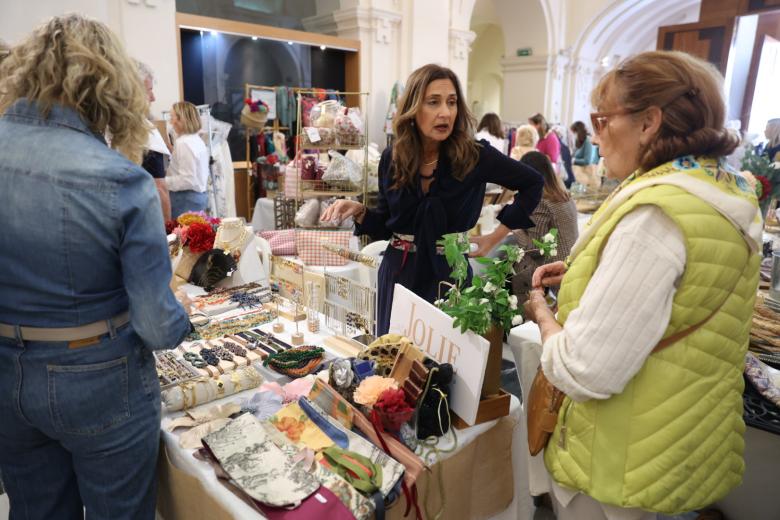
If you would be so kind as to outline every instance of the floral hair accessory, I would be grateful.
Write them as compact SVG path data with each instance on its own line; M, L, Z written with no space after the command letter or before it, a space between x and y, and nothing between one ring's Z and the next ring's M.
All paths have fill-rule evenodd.
M398 389L398 384L394 379L377 376L370 376L363 380L357 388L354 394L354 398L355 402L372 408L383 392L389 389Z
M195 212L185 212L180 215L176 220L177 223L182 226L188 226L194 223L199 223L206 224L207 222L205 213Z
M268 105L261 100L252 101L250 98L246 98L244 101L249 108L251 112L268 112Z
M186 233L186 244L193 253L202 253L211 250L213 247L215 237L215 233L211 225L204 223L196 222L188 226Z

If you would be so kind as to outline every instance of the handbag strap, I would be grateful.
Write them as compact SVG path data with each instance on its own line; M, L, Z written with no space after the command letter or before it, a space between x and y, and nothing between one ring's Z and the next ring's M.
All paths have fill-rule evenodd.
M694 325L661 340L651 352L652 353L658 352L685 338L703 326L721 310L730 296L736 288L741 278L741 274L735 278L737 279L731 287L723 301L707 316L702 320Z

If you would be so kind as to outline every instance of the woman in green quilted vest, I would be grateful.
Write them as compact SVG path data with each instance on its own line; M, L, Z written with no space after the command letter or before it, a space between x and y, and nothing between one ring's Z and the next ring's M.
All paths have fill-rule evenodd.
M555 429L543 455L550 476L558 519L646 519L704 509L741 483L743 468L742 372L757 284L762 225L754 193L740 175L727 170L723 158L734 150L739 140L724 128L725 114L721 75L710 64L683 53L657 51L632 56L602 78L592 95L594 138L610 175L622 182L586 224L567 261L541 266L535 273L527 313L539 326L544 346L540 365L549 381L566 394ZM547 306L542 288L560 284L557 318Z

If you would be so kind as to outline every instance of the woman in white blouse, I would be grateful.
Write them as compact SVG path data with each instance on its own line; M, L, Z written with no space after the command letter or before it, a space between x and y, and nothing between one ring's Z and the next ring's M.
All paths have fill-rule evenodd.
M166 175L166 183L170 192L171 208L171 215L174 220L181 214L190 211L205 211L207 207L207 182L209 171L209 155L208 150L198 133L201 128L200 120L197 109L191 102L178 102L173 105L171 116L171 123L177 135L174 145L171 162Z
M539 325L543 344L541 367L549 382L566 394L543 459L551 478L557 519L644 520L703 508L723 497L741 482L743 463L742 374L758 277L761 225L754 192L741 177L727 170L722 159L734 150L739 140L724 128L725 112L720 75L711 65L684 53L655 51L633 56L603 77L592 95L594 137L610 175L622 181L584 228L567 261L544 265L535 271L526 315ZM560 284L557 317L546 304L543 288Z

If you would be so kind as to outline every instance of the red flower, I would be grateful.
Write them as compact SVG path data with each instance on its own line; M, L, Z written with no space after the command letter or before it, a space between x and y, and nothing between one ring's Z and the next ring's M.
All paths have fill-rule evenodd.
M765 176L761 175L755 175L756 180L760 183L761 187L760 188L759 201L765 200L771 193L772 188L770 182ZM758 192L758 188L756 191Z
M406 402L404 390L400 389L392 389L392 388L384 391L379 397L374 406L374 407L386 413L395 413L411 411L414 409Z
M187 230L187 242L186 244L192 253L201 253L211 250L213 247L215 237L215 233L211 225L197 222L190 225Z
M165 228L166 234L170 234L174 232L173 231L178 225L178 223L174 220L170 220L165 222Z

